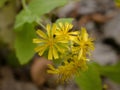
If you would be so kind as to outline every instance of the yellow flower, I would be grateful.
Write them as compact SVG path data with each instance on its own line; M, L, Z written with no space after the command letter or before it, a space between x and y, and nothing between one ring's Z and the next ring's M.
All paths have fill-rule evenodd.
M90 55L90 51L93 50L94 50L94 48L93 39L88 37L88 34L85 28L83 26L81 29L80 35L78 35L78 37L73 41L77 44L76 45L72 47L73 54L74 52L77 53L78 53L78 59L81 59L82 57L86 57L86 55Z
M89 37L87 32L85 28L83 27L82 26L80 34L78 31L71 31L73 25L68 23L59 23L57 27L56 23L51 26L48 24L46 27L45 31L41 30L37 30L36 33L38 34L39 38L37 38L33 39L33 43L37 43L38 45L39 46L35 48L35 50L40 56L44 55L44 54L46 51L48 56L47 56L49 60L60 59L64 59L58 64L62 64L56 68L53 66L49 64L49 70L47 72L51 74L56 74L58 77L58 81L63 82L67 81L73 77L75 76L73 75L79 74L79 71L85 71L87 68L87 63L88 59L87 56L90 55L90 51L94 49L93 43L93 39Z
M82 71L83 71L87 70L88 66L87 68L87 58L85 57L83 57L80 59L79 60L77 55L75 55L72 57L73 63L74 61L74 65L77 69L78 68Z
M69 30L71 30L73 26L73 25L69 23L64 23L66 24L60 23L59 24L58 28L57 26L57 31L55 33L57 36L62 37L63 37L68 40L74 40L75 37L74 36L78 34L78 31L73 31L75 32Z
M79 71L84 71L88 68L87 66L87 62L89 59L87 57L89 53L90 55L90 51L94 49L93 43L93 39L91 38L89 38L88 34L85 28L83 27L82 26L80 34L77 36L76 37L74 40L75 44L72 48L73 52L72 53L68 53L68 55L62 58L64 58L64 64L60 66L57 67L59 68L55 68L51 65L49 65L50 70L48 70L48 73L59 75L58 76L59 79L57 79L61 82L63 82L67 81L73 77L78 74L79 76Z
M46 32L44 32L41 30L37 30L36 32L39 36L39 38L33 39L33 43L37 43L39 45L36 49L35 47L35 51L39 53L40 57L41 56L43 55L45 51L48 51L48 59L51 60L54 58L54 59L58 59L59 57L59 53L63 53L68 46L67 47L67 43L68 41L63 39L62 37L60 38L59 36L59 38L55 36L55 32L57 27L56 28L56 24L54 24L51 26L48 24L46 27Z
M82 59L81 60L77 60L79 59L75 56L73 56L72 58L71 56L71 61L69 62L66 60L65 60L63 65L59 66L58 67L57 69L53 67L53 66L49 64L48 67L49 65L49 70L47 72L51 74L54 74L58 76L58 81L64 83L64 82L69 80L75 76L76 75L80 75L80 71L79 73L80 69L81 71L85 71L87 69L87 65L86 61Z
M50 64L48 65L50 69L49 71L48 69L48 73L53 74L59 75L58 76L58 81L63 83L64 82L70 80L74 75L78 73L78 67L77 69L74 65L74 62L70 62L70 63L66 61L63 63L65 64L60 66L56 69L51 65Z

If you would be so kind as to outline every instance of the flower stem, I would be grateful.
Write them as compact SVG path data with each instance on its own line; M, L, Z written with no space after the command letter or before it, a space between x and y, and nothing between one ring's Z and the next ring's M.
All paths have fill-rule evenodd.
M22 0L22 5L25 10L27 10L27 8L26 1L24 0Z
M37 20L35 21L44 29L46 29L44 25L40 22Z

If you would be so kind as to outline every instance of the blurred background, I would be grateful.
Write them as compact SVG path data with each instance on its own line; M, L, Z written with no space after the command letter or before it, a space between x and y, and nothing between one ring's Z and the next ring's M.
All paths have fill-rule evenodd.
M116 90L120 90L120 64L118 65L120 58L120 1L118 0L63 0L59 1L59 0L22 0L0 0L0 90ZM109 67L111 68L107 72L106 76L102 75L100 77L102 84L102 89L98 89L96 85L94 89L90 88L86 89L81 89L79 85L73 79L70 83L62 84L55 83L56 77L46 74L47 64L52 63L44 58L35 55L34 46L31 39L35 37L35 30L42 27L38 24L39 20L44 26L48 23L52 23L61 18L73 18L74 29L78 30L82 26L86 27L91 37L95 38L95 49L92 55L91 59L102 67L113 66L117 65L117 69ZM90 82L94 85L95 83Z

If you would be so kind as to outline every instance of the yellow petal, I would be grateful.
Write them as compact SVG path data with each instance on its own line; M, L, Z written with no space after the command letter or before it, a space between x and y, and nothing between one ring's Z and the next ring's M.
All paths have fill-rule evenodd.
M53 55L55 59L56 59L60 58L58 57L58 53L55 47L53 47Z
M80 42L80 40L79 42L78 37L75 37L74 40L74 42L78 44L79 46Z
M44 45L40 46L39 46L35 48L36 53L37 52L42 51L42 50L47 48L47 46L42 46Z
M50 37L51 29L50 23L49 25L48 23L46 27L47 31L48 37Z
M82 56L83 52L82 48L79 52L78 58L79 60Z
M88 34L86 30L87 29L83 27L81 28L82 32L81 30L81 36L83 40L87 41L88 39Z
M64 40L62 41L62 40L57 42L62 43L68 43L68 40Z
M63 53L65 51L64 48L62 48L56 44L55 45L55 46L60 53Z
M73 31L75 32L68 32L70 33L68 34L77 35L81 32L77 31Z
M69 40L75 41L76 39L76 37L74 36L69 36Z
M73 25L69 23L65 23L65 32L68 32L71 28L72 30Z
M55 34L56 35L60 36L61 35L62 37L63 33L60 31L56 31Z
M47 45L45 46L43 46L39 52L40 53L38 53L41 57L47 48Z
M47 35L43 32L44 31L38 30L35 32L41 37L44 39L48 38L47 37Z
M67 33L70 29L69 28L69 24L67 23L65 23L65 27L64 32Z
M35 38L37 39L33 39L33 43L44 43L45 41L46 40L39 39Z
M55 70L56 69L52 66L54 65L48 64L48 66L51 70Z
M49 49L48 55L48 59L51 60L53 59L53 51L51 46Z
M54 74L58 74L58 70L57 69L55 70L47 70L47 73Z
M63 25L62 22L61 24L60 22L59 25L62 29Z
M52 35L54 35L57 27L56 24L53 24L52 29Z
M41 49L41 47L39 46L34 49L36 51L34 52L39 52Z
M57 74L57 72L56 71L48 70L47 69L47 73L52 74Z

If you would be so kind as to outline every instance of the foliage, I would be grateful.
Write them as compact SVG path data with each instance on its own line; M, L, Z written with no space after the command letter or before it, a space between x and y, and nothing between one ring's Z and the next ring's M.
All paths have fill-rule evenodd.
M79 78L78 75L75 79L75 80L79 87L83 90L102 90L102 83L99 72L98 71L96 65L92 64L89 64L88 70L84 72L81 72Z
M56 21L57 24L61 22L62 23L69 22L67 23L72 23L73 19L74 18L61 18Z
M96 63L90 63L89 66L88 70L84 72L82 72L78 78L78 75L75 79L75 80L79 87L83 90L102 90L102 86L103 88L102 84L101 79L102 81L101 76L102 76L106 77L113 81L117 83L120 83L120 69L119 71L120 67L120 63L113 65L108 66L106 65L107 66L102 66Z
M19 60L21 64L24 64L28 62L29 60L30 62L30 58L32 58L34 54L34 50L32 49L36 46L32 43L31 43L33 38L36 36L34 29L34 24L26 24L28 23L24 24L25 25L19 28L20 29L24 29L19 31L20 32L16 32L16 39L15 43L16 55Z
M34 46L31 40L33 36L34 38L35 36L35 32L33 24L38 21L39 21L41 16L49 12L55 8L63 5L68 2L66 1L68 0L52 0L50 3L48 0L48 2L44 0L32 0L28 5L24 6L25 2L23 2L24 9L18 14L16 18L15 25L14 27L17 34L15 40L15 48L17 57L19 60L21 64L25 64L30 61L31 57L32 58L34 54L33 48L34 50Z
M71 77L75 77L75 81L79 87L83 90L102 90L102 81L101 76L102 76L106 77L115 82L120 84L120 63L119 63L115 65L110 65L102 66L95 63L88 63L87 65L88 59L89 58L85 58L86 56L83 57L81 60L81 54L82 55L84 51L85 53L83 54L87 55L85 54L90 51L86 51L78 47L78 46L82 45L80 44L85 42L83 41L78 42L81 40L81 36L83 36L85 41L88 35L84 32L86 34L82 35L78 34L79 37L78 40L77 40L72 37L67 33L70 33L72 28L70 28L65 36L63 37L68 36L71 40L72 41L68 41L66 46L66 42L65 38L60 40L58 37L57 40L56 40L59 47L57 47L57 50L53 49L49 50L47 46L45 53L43 54L46 58L54 60L53 61L54 65L55 66L49 65L50 70L47 71L52 74L57 74L61 80L62 81L68 81ZM23 9L17 14L15 23L14 27L15 35L15 43L14 45L16 53L12 52L8 55L8 59L7 63L9 63L9 65L16 67L21 65L26 64L32 59L35 53L34 49L36 46L36 45L32 43L33 38L36 38L35 27L37 25L38 25L45 29L47 28L43 27L42 22L45 22L42 20L42 16L64 5L69 1L67 0L51 0L53 1L45 0L30 0L26 5L25 0L21 0L23 7ZM65 28L67 27L64 27L66 22L71 24L73 20L73 18L59 18L61 19L57 19L55 23L58 29L59 28ZM0 8L2 8L8 0L0 0ZM71 54L70 50L72 45L77 47L73 48L75 49L72 48L72 51L77 52L77 57L72 54ZM114 0L117 7L120 7L120 0ZM65 48L67 45L67 52L63 52L62 49L65 45ZM61 34L63 32L57 32L55 35L56 36ZM42 55L42 48L39 53L41 57ZM46 31L44 30L40 30L43 31L42 36L44 32L46 35ZM87 45L91 45L90 41L89 43L88 41ZM48 55L48 51L53 52ZM58 44L58 42L62 42L62 44ZM86 48L83 44L82 48ZM64 24L61 27L60 23ZM19 62L18 64L17 60L18 58ZM52 27L52 25L48 25L51 27ZM74 35L72 36L76 36L78 35ZM80 63L78 59L80 59ZM16 54L16 58L15 55L15 53ZM73 75L76 74L76 76ZM53 31L49 32L50 33ZM12 58L12 63L11 61ZM54 38L54 34L53 37Z
M21 26L22 25L27 22L30 23L34 22L38 19L40 19L38 18L45 14L49 12L55 8L63 5L67 3L67 0L53 0L51 1L47 0L49 1L41 0L33 0L28 4L30 5L26 6L27 8L23 10L17 15L15 24L15 28L17 28Z
M100 71L101 75L105 76L117 83L120 83L120 63L117 63L119 64L108 66L101 66Z

